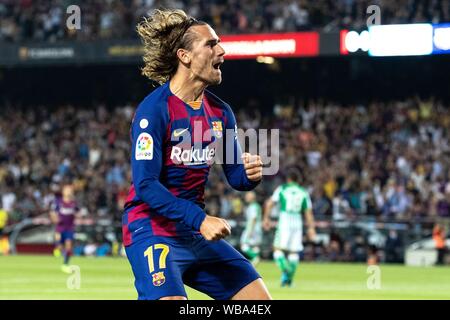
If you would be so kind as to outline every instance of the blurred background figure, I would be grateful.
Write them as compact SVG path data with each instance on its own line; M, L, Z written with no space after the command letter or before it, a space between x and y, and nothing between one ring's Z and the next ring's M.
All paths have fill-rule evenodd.
M299 174L295 169L291 168L286 174L285 183L277 187L270 198L266 202L264 210L264 229L269 230L272 225L270 221L270 214L274 206L278 204L280 212L276 231L273 243L273 255L276 263L282 274L281 279L281 286L291 286L295 275L300 258L300 253L303 252L303 219L305 219L307 230L306 236L311 240L315 240L316 232L311 200L308 191L298 183L299 179Z
M395 230L390 230L386 241L385 248L385 262L396 263L400 263L402 260L402 245L403 247L402 241L398 235L397 231Z
M245 201L246 205L244 213L245 215L245 228L241 236L240 241L241 245L241 249L245 255L249 258L253 265L255 266L259 263L263 232L262 227L262 210L261 206L257 201L255 192L251 191L245 194Z
M370 265L375 265L379 264L379 260L378 249L375 245L370 245L368 248L367 264Z
M446 244L446 235L444 227L439 223L436 223L433 228L433 238L438 255L437 261L437 265L444 265L446 252L447 251Z
M75 226L75 217L79 210L79 208L75 200L74 187L71 183L64 183L62 187L61 196L55 199L51 206L50 216L52 221L55 225L55 244L54 255L59 258L62 254L64 258L63 264L61 270L66 273L70 272L69 261L72 254Z
M0 253L4 255L8 255L9 253L9 243L8 236L3 234L3 230L5 227L7 223L8 219L8 212L2 208L0 206Z

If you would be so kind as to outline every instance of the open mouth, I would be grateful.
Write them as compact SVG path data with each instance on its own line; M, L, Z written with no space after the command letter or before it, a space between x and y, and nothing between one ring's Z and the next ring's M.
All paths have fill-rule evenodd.
M213 63L213 68L217 70L219 70L220 66L224 63L221 61L218 62L214 64Z

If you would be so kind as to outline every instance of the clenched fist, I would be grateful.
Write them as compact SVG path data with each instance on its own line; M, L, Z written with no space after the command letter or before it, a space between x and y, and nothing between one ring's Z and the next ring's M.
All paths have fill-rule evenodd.
M227 221L224 219L219 218L210 216L207 215L200 227L200 232L206 240L210 241L214 241L219 240L231 234L231 228Z
M248 179L252 181L258 181L262 179L262 175L263 165L261 158L259 155L252 155L249 153L243 153L242 156L244 166Z

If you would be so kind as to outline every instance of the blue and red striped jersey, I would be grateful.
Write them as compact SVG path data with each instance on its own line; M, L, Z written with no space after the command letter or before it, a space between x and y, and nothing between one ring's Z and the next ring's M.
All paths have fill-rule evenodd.
M237 139L237 129L235 117L229 105L210 92L205 90L200 108L193 108L171 93L168 82L156 89L143 100L137 109L132 122L130 133L132 144L131 156L132 182L124 208L122 220L123 242L126 247L138 240L152 235L159 236L184 236L199 232L200 226L205 217L204 191L211 165L220 159L227 181L235 190L246 191L255 188L259 182L252 182L247 178L243 164L239 160L242 152Z
M76 201L72 200L72 201L65 202L62 197L61 198L57 198L52 202L50 207L51 211L57 212L58 218L58 222L56 228L57 232L61 233L65 231L74 231L75 227L75 214L79 211L79 207L77 205Z

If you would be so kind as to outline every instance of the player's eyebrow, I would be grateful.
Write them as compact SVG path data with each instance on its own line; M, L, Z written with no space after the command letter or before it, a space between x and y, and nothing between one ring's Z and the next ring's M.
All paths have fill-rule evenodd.
M206 41L206 45L215 45L219 43L220 41L220 39L218 38L216 39L211 39Z

